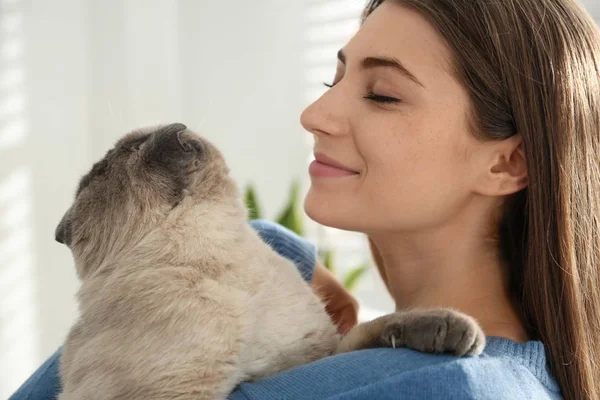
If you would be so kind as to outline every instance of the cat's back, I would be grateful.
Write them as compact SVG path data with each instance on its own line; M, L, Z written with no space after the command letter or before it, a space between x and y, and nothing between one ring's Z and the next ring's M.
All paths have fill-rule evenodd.
M218 290L218 282L206 277L196 269L185 266L151 263L147 265L133 265L125 261L114 265L99 273L84 280L77 294L82 323L86 326L85 333L94 334L106 330L124 330L156 328L160 329L162 324L173 319L179 320L179 314L190 308L196 308L194 304L210 301Z
M259 379L315 360L331 354L337 346L339 339L336 328L325 311L324 305L303 279L294 263L275 252L257 236L248 242L248 246L255 250L244 252L250 256L244 259L241 282L246 282L246 286L242 288L248 295L247 311L250 316L250 328L246 336L247 344L242 355L245 368L252 379Z
M110 391L134 399L125 395L128 388L144 387L148 390L166 390L170 387L197 392L206 389L197 375L199 370L214 370L234 380L239 379L237 365L242 346L239 333L246 329L245 294L234 288L224 286L217 280L207 277L198 269L190 266L149 265L142 267L125 266L85 280L79 292L81 316L73 328L65 344L61 368L66 391L91 391L99 382L110 383L111 387L104 390L105 398L122 398L117 396L107 396ZM89 392L80 393L77 398L88 398ZM171 395L165 392L157 397L169 399ZM210 365L219 362L218 368ZM158 398L153 394L149 398Z

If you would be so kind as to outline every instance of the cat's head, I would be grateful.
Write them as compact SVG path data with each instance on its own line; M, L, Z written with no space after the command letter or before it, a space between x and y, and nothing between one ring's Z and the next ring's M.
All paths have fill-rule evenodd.
M212 144L187 129L185 125L177 124L141 129L127 134L81 179L73 203L56 228L55 237L57 241L70 247L74 254L80 278L87 273L86 268L97 264L107 255L116 253L140 240L149 232L156 228L175 210L185 217L186 211L180 207L193 207L200 204L209 208L212 203L221 207L226 204L236 207L237 190L228 173L228 169L222 155ZM83 258L82 262L77 263L78 258Z

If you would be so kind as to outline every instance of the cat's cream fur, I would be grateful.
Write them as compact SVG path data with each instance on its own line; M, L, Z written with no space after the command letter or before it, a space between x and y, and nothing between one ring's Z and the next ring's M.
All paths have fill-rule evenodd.
M82 284L78 294L80 317L67 338L61 362L62 393L59 400L86 399L224 399L240 381L259 379L341 351L389 344L381 335L386 326L402 335L407 314L414 328L415 313L402 313L356 329L342 343L321 302L304 282L292 262L281 257L259 238L246 221L246 211L221 155L214 146L189 131L181 123L134 132L124 137L82 180L74 202L57 229L57 239L71 248ZM435 351L452 350L463 354L481 351L483 338L474 321L449 311L437 320L457 327L449 348L439 336L439 325L426 325L441 347L429 349L417 339L425 333L417 330L411 334L419 343L404 339L399 344ZM417 321L433 321L425 315Z

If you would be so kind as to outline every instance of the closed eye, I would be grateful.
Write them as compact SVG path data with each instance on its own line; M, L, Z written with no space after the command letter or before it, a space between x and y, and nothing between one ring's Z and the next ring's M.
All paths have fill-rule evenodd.
M396 98L388 96L380 95L377 94L373 92L368 92L363 98L379 103L396 104L401 102L401 99ZM335 82L331 84L325 82L323 83L326 87L330 88L334 87L336 84Z
M396 104L401 102L401 100L400 99L388 96L380 95L376 94L372 92L370 92L364 96L364 98L375 102L380 103Z

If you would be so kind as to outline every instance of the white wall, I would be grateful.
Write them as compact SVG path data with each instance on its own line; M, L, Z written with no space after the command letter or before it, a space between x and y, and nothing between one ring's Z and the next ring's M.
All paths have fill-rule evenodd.
M158 122L180 121L208 137L223 150L240 185L254 180L269 217L273 217L283 202L291 179L304 176L311 143L299 124L300 111L323 90L317 83L332 78L335 53L352 31L357 2L353 0L330 0L328 4L311 0L202 1L192 0L0 0L0 398L7 398L28 375L59 346L76 315L74 295L78 286L69 250L53 241L55 226L70 203L78 179L127 129ZM323 236L341 249L340 264L350 266L366 257L365 244L360 236L309 226L312 239ZM378 278L371 274L357 291L364 305L387 310L391 305ZM598 0L586 1L600 19Z
M76 284L69 255L52 241L52 232L61 212L70 199L75 181L88 162L89 135L83 133L88 131L86 47L84 8L79 1L31 2L2 0L0 8L1 44L0 79L3 83L0 99L0 205L0 281L3 287L0 293L0 397L16 386L62 339L65 329L71 322L75 308L73 300Z
M75 293L78 286L69 250L54 241L54 228L69 205L79 177L126 131L141 125L179 120L205 135L222 149L239 184L255 179L268 217L272 217L281 206L292 178L305 175L306 160L311 148L298 122L304 101L301 2L283 4L276 1L236 2L237 14L231 14L231 2L156 0L84 0L0 0L0 398L7 398L30 373L59 346L76 315Z
M218 144L231 164L233 175L241 182L254 181L267 210L272 213L280 207L292 176L306 176L305 164L310 148L299 122L299 117L304 105L303 54L302 29L303 1L288 1L272 0L235 2L235 12L232 11L232 1L213 2L208 8L205 3L194 0L181 0L179 4L179 19L181 74L184 85L182 107L184 120Z

